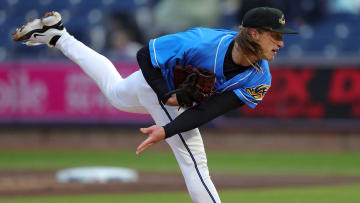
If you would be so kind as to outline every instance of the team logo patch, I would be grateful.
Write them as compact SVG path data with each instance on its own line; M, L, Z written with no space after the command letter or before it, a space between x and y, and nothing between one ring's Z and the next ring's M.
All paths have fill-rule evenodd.
M246 88L246 92L250 94L252 96L257 100L262 100L262 98L263 98L270 87L271 86L267 85L261 84L263 85L259 85L254 88Z
M279 24L280 23L284 25L286 22L283 14L282 16L279 20Z

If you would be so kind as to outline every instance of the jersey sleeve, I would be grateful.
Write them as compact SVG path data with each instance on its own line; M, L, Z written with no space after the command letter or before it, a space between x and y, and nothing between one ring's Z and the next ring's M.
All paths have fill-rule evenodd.
M270 87L270 85L268 84L258 84L260 85L250 86L246 88L242 88L234 90L234 92L239 98L241 100L246 104L252 108L255 108L257 105L263 98Z
M187 53L194 45L197 41L198 36L195 30L193 29L188 31L179 33L166 35L155 39L150 40L149 47L152 65L156 68L166 69L174 67L176 65L184 65L185 61L185 56Z
M255 108L262 100L269 89L271 85L271 76L270 74L267 70L266 73L262 73L262 74L258 73L257 77L256 77L250 81L239 88L232 91L239 97L240 101L241 100L246 104L252 108Z

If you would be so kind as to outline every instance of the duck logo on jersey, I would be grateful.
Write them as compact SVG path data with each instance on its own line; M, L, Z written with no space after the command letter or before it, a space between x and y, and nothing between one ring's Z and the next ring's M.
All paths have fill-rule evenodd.
M270 87L269 85L261 84L263 85L259 85L254 88L246 88L246 92L250 94L252 96L257 100L262 100L265 95Z

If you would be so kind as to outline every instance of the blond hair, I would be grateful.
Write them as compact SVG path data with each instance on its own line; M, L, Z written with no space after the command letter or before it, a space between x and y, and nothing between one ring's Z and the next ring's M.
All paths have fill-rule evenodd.
M254 41L250 33L250 29L255 29L260 33L262 33L266 30L259 28L249 28L241 26L240 25L239 31L235 39L235 43L236 42L238 46L236 47L240 48L242 53L248 58L248 56L253 56L258 59L261 59L263 51L261 47L258 43ZM258 71L262 71L262 70L261 66L257 63L254 64L248 59L252 66Z

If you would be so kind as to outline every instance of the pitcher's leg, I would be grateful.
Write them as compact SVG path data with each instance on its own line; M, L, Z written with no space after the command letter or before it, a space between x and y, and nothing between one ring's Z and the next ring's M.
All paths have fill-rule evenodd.
M58 48L63 54L81 67L83 71L95 81L100 87L105 89L110 87L115 83L119 83L123 79L112 63L105 57L82 43L69 34L70 33L65 32L59 39L56 44L56 48Z
M202 139L198 129L196 129L165 139L170 146L177 160L185 180L186 185L193 201L197 203L205 203L214 202L219 203L220 201L217 191L209 175L206 156ZM144 83L142 93L139 97L140 101L146 108L154 120L158 125L165 125L173 118L180 114L177 107L162 106L159 101L156 95L146 83Z
M103 93L113 106L123 111L139 113L148 113L139 102L136 94L137 78L136 74L131 75L124 80L112 63L105 57L85 45L66 32L59 38L55 46L67 57L80 66L80 67L89 77L93 79Z
M188 190L194 202L201 203L215 202L217 203L221 202L217 191L210 177L207 163L207 159L202 138L198 129L195 129L190 131L185 132L166 139L167 142L171 147L173 151L180 166L182 172L185 179ZM169 108L169 115L171 111Z
M66 30L63 24L61 15L57 12L47 12L41 19L31 19L16 30L12 37L14 41L21 42L29 46L34 46L46 44L50 47L56 46L60 50L70 59L81 67L81 69L93 79L99 87L103 93L114 106L119 109L125 111L142 113L146 113L146 110L139 104L136 94L136 80L124 80L110 61L105 57L99 54L71 36ZM137 77L128 77L133 78Z

